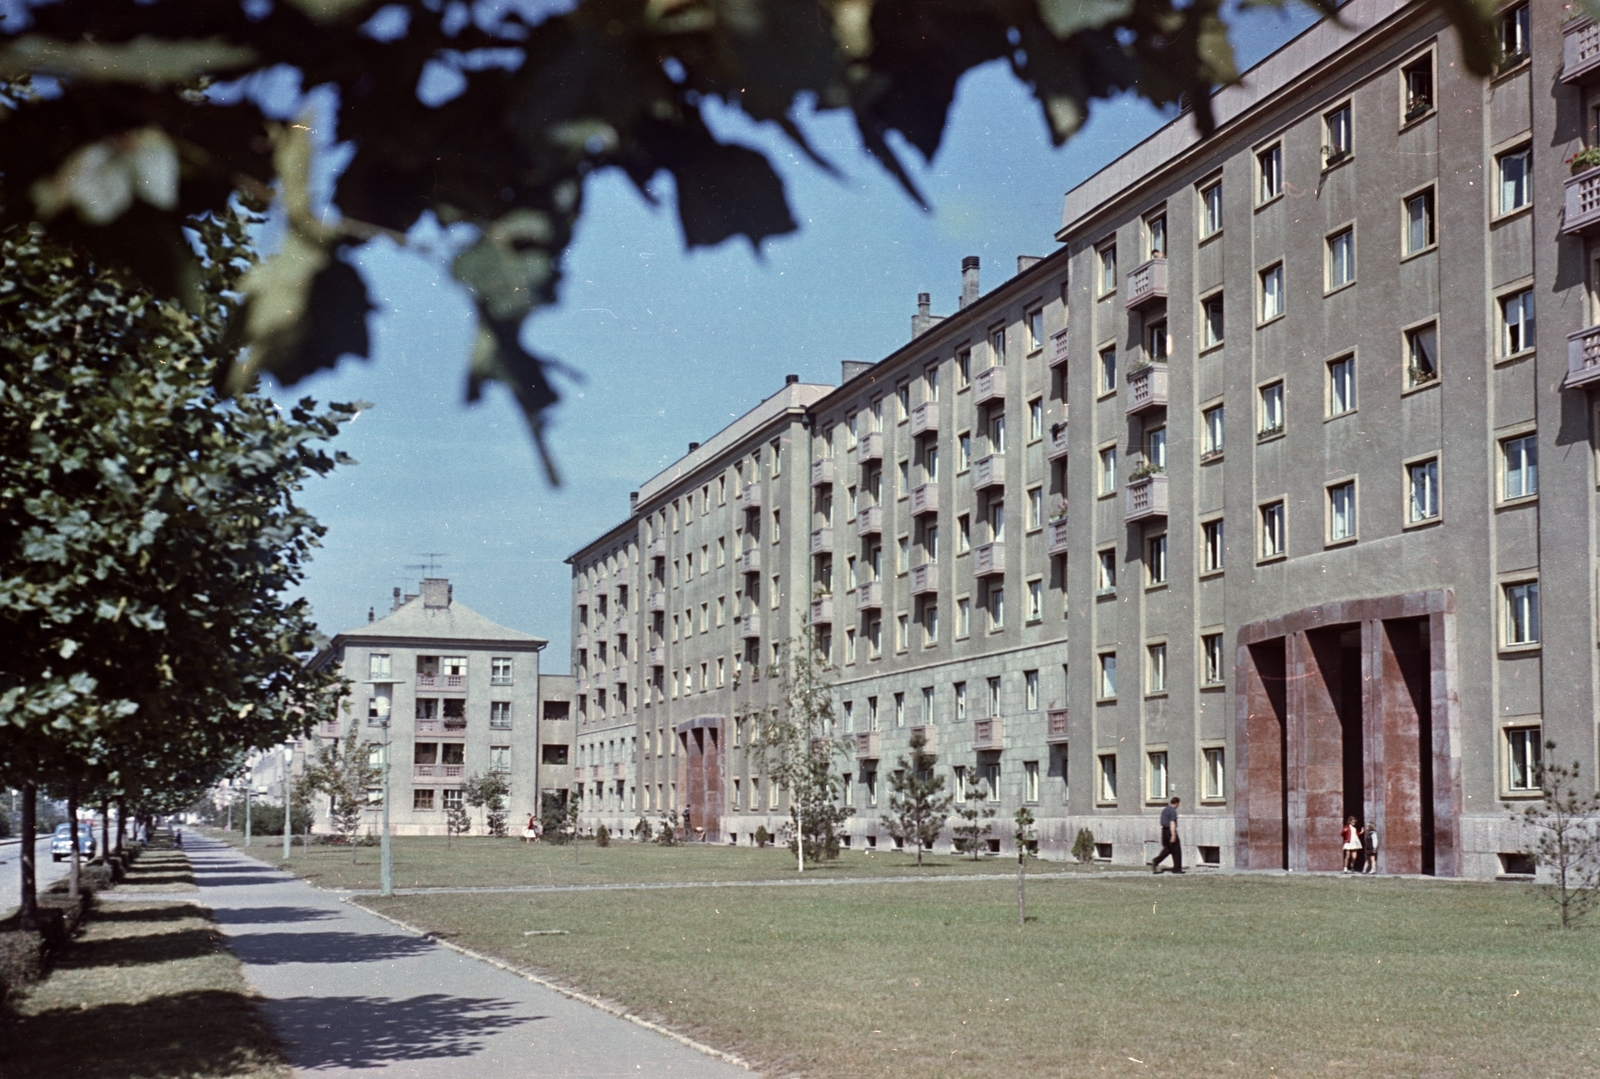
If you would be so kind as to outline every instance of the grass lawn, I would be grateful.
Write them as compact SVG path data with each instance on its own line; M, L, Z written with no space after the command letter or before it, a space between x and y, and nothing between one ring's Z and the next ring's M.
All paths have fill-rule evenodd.
M103 901L47 978L22 992L7 1012L0 1012L0 1075L8 1079L179 1079L288 1079L290 1074L263 1019L258 1015L236 959L223 947L218 929L199 905L152 898L129 901ZM189 870L181 852L149 850L136 862L132 882L117 891L171 889Z
M720 844L686 844L668 847L622 840L602 849L587 841L572 845L527 844L516 838L456 838L448 845L443 837L396 837L393 842L395 887L555 885L704 881L709 882L796 878L793 856L784 849L736 847ZM959 858L949 855L924 855L924 868L917 869L913 853L846 851L835 861L806 869L821 878L988 873L1015 873L1015 860L1008 858ZM349 849L313 845L308 856L297 842L287 867L316 885L332 889L373 889L379 885L379 852L377 847L358 847L354 866ZM272 865L281 867L281 836L264 842L258 836L251 847L239 849ZM1035 862L1032 870L1042 873L1079 871L1077 866L1052 862ZM240 834L208 830L204 834L239 846Z
M955 1076L1588 1076L1600 1075L1600 924L1563 934L1549 909L1519 886L1369 879L1129 876L1036 881L1029 890L1029 923L1018 930L1013 884L979 881L825 889L707 889L670 892L417 896L362 900L365 905L604 998L750 1060L769 1075L914 1077ZM524 936L538 929L565 929L570 935Z

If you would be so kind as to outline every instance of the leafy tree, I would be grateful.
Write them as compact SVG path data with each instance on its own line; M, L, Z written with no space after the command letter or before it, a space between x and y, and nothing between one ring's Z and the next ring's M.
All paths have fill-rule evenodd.
M545 797L541 819L544 840L560 845L571 842L573 835L568 823L568 805L556 798Z
M926 750L926 739L922 730L915 730L910 739L911 758L900 757L899 766L891 776L889 805L885 823L890 835L903 843L915 843L918 867L922 865L924 849L931 849L946 824L953 799L952 795L944 793L945 781L943 776L935 775L933 770L938 758Z
M288 231L281 254L249 278L239 331L252 348L232 374L237 386L262 369L289 383L368 348L366 287L345 256L373 236L403 237L426 214L471 229L450 267L473 298L480 328L469 364L469 397L488 380L507 384L540 437L545 409L558 399L549 363L524 349L518 332L527 315L555 300L587 179L601 169L620 169L650 202L655 178L669 174L685 243L696 248L744 235L753 245L798 228L778 175L762 152L717 139L707 111L727 107L783 131L798 151L832 172L800 125L806 111L848 113L866 150L920 202L894 140L930 161L939 147L958 82L971 68L1001 60L1032 94L1056 145L1078 130L1094 102L1132 90L1159 106L1188 106L1202 135L1212 131L1211 89L1237 80L1221 0L753 0L732 5L709 0L588 0L561 8L509 4L474 7L417 0L288 0L264 5L193 0L68 0L31 7L0 42L0 73L49 75L61 92L14 102L0 146L0 225L42 221L54 235L131 266L159 295L193 299L197 274L184 231L189 214L222 210L237 190L265 197L277 183ZM306 87L330 87L330 125L350 155L331 196L339 214L317 213L306 191L312 149L305 125L278 125L240 93L207 93L208 84L286 68ZM1467 67L1488 76L1499 57L1491 3L1438 0L1459 31ZM460 91L446 101L419 99L425 73L442 67L454 73ZM1303 0L1331 15L1336 0Z
M453 844L453 837L466 835L470 831L471 823L470 814L464 802L456 801L446 807L447 848Z
M608 828L602 823L597 828L595 834L595 843L597 847L604 848L609 847L610 843L610 833Z
M1513 816L1533 837L1526 853L1535 865L1549 870L1551 880L1540 889L1558 910L1562 929L1569 928L1600 902L1600 796L1591 784L1580 783L1580 765L1576 760L1569 766L1542 764L1537 771L1541 798ZM1548 740L1544 746L1546 760L1555 753L1556 743Z
M952 827L956 850L970 854L975 861L983 851L996 813L987 803L987 784L978 777L976 767L968 770L968 778L965 789L965 799L956 812L960 822Z
M672 814L663 815L659 824L655 831L654 840L657 844L665 846L672 846L677 844L677 829L676 822Z
M343 458L318 449L356 409L340 404L320 413L309 399L285 411L254 393L228 399L214 385L235 347L225 336L251 256L244 239L248 218L229 214L191 223L204 260L196 310L159 298L129 275L25 227L0 228L0 638L0 780L23 787L25 812L38 783L69 783L119 799L139 815L180 811L240 764L250 747L277 744L332 714L339 690L335 676L306 670L300 656L314 647L314 629L304 600L287 600L323 530L294 498L308 476L326 474ZM24 868L23 917L33 916L31 863Z
M1019 808L1014 816L1015 827L1013 836L1017 855L1017 886L1019 927L1025 926L1026 918L1025 895L1025 861L1029 851L1030 844L1036 840L1035 819L1028 807L1024 806Z
M649 820L642 815L637 822L633 829L633 836L636 842L648 842L652 839L653 830Z
M356 863L357 839L367 808L367 792L381 777L381 768L372 763L368 747L359 740L359 727L353 723L342 741L332 740L319 745L315 758L309 761L300 785L304 791L324 794L331 799L331 818L335 832L351 846L352 864Z
M1080 828L1075 838L1071 851L1072 856L1081 864L1088 864L1095 858L1095 845L1094 836L1091 830L1087 828Z
M506 836L506 799L510 792L509 778L504 772L492 770L486 774L470 776L463 786L463 800L473 808L484 811L484 826L486 834L499 837Z

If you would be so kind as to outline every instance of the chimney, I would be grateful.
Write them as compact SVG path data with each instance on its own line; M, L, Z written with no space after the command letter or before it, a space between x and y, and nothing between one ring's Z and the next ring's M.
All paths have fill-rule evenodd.
M977 300L980 294L979 287L979 270L980 260L978 256L968 256L963 258L961 266L961 276L962 280L960 306L963 309Z
M701 443L692 441L688 443L688 452L692 453L698 449Z
M375 620L375 607L369 607L368 621L371 625Z
M911 337L914 339L926 332L943 320L943 316L935 316L931 314L931 297L929 293L923 292L917 295L918 311L912 317L912 326Z
M787 374L785 377L785 384L786 386L798 384L799 380L799 374Z
M425 608L434 609L443 609L450 607L452 590L448 579L440 578L426 578L421 583L421 594Z
M874 366L872 362L853 360L844 360L841 365L842 369L842 378L844 382L848 382Z
M393 590L393 598L391 607L391 611L397 610L402 604L402 598L401 600L402 591L400 587L396 586Z
M1019 275L1031 268L1043 260L1042 256L1020 255L1017 258L1017 272Z
M636 512L639 498L639 491L634 491L629 493L630 514Z

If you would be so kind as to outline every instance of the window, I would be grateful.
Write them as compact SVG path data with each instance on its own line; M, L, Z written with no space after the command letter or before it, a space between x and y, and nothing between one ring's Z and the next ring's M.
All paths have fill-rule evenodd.
M1162 214L1147 219L1145 226L1145 233L1147 258L1165 258L1167 254L1166 216Z
M1003 542L1005 538L1005 517L1003 500L993 498L988 505L988 521L990 538L991 542Z
M490 705L490 727L494 729L510 729L512 725L511 716L511 702L505 701L493 701Z
M1006 354L1006 336L1005 331L1002 327L990 331L989 340L989 346L991 366L998 367L1004 365Z
M1101 495L1113 494L1116 490L1117 472L1117 451L1115 445L1101 449L1099 453L1100 468L1099 489Z
M1501 299L1502 329L1502 354L1507 357L1535 347L1535 323L1533 290L1527 289Z
M970 468L972 457L972 444L970 432L961 432L958 437L958 471L965 472Z
M1149 358L1154 361L1164 361L1168 358L1170 345L1167 322L1163 320L1151 324L1146 330L1146 348Z
M1266 322L1283 314L1284 310L1284 284L1282 263L1260 272L1261 296L1261 321Z
M1117 374L1116 349L1112 347L1102 350L1099 354L1099 394L1104 395L1116 392Z
M1269 436L1281 433L1285 426L1284 409L1284 384L1280 381L1262 386L1258 392L1258 436Z
M1035 712L1039 710L1039 672L1035 670L1024 671L1025 705L1025 712Z
M1329 290L1336 289L1355 281L1354 229L1346 229L1330 237L1327 242L1328 261L1327 276Z
M1102 754L1097 757L1098 787L1097 796L1099 801L1103 803L1115 803L1117 796L1117 771L1115 754Z
M1043 598L1043 580L1036 579L1028 582L1028 600L1027 621L1036 622L1042 620Z
M1499 39L1502 68L1511 66L1526 58L1529 53L1529 4L1523 3L1508 10L1501 17L1499 29Z
M1434 381L1438 376L1437 326L1433 323L1407 331L1405 335L1407 368L1407 383L1409 387L1416 387Z
M955 721L964 722L967 717L967 685L965 681L953 683L955 710Z
M1100 249L1099 254L1099 293L1103 296L1115 291L1116 287L1116 246L1112 244Z
M989 617L989 628L991 632L1004 628L1004 587L997 585L993 585L988 588L987 595L988 599L987 606Z
M1431 247L1435 243L1434 204L1434 192L1430 189L1407 197L1404 201L1404 253L1408 255L1415 254Z
M1218 405L1204 410L1202 414L1202 458L1208 458L1220 455L1224 449L1224 427L1225 411L1224 406Z
M922 704L921 719L924 724L931 724L934 720L934 690L931 686L921 688L921 698Z
M956 633L957 638L966 638L970 633L970 598L961 598L957 600L956 609L957 616Z
M1167 647L1163 642L1146 646L1146 691L1150 694L1166 693L1167 687Z
M929 401L939 401L939 368L937 364L930 364L925 369L924 375L925 391L925 398Z
M1025 803L1036 804L1039 800L1039 763L1035 761L1026 761L1023 766L1024 770L1024 780L1023 799Z
M1098 655L1098 696L1102 699L1110 700L1117 696L1116 679L1116 652L1108 652Z
M1434 97L1433 78L1433 59L1431 54L1406 66L1402 70L1404 97L1404 118L1407 123L1421 117L1432 109Z
M880 719L877 696L869 696L867 701L868 711L868 731L876 731L880 729Z
M1223 297L1220 293L1204 299L1202 307L1202 347L1206 348L1221 344L1224 340L1224 308Z
M493 772L511 772L511 746L490 746L489 770Z
M1275 145L1258 153L1256 159L1259 184L1258 191L1258 204L1263 204L1277 197L1282 192L1282 152L1281 145Z
M1325 114L1324 119L1325 162L1330 167L1347 159L1353 153L1353 136L1351 106L1346 104Z
M857 632L855 628L846 628L845 641L845 654L844 663L849 664L855 663L857 658Z
M863 770L862 775L862 781L866 790L867 804L870 808L878 805L878 795L877 774L875 770Z
M1116 553L1114 549L1108 549L1098 552L1097 575L1097 591L1102 593L1114 591L1116 584Z
M882 653L882 633L881 616L875 613L868 617L865 630L869 648L869 657L875 659L880 657Z
M1224 520L1218 519L1204 522L1202 526L1203 540L1203 560L1204 572L1217 572L1224 569L1225 551Z
M1328 511L1328 542L1342 542L1356 537L1356 486L1354 481L1348 481L1327 487Z
M998 803L1002 800L1001 791L1001 764L997 761L991 761L984 766L984 777L987 794L987 801L991 803Z
M897 387L896 393L897 403L897 421L904 421L909 418L910 410L910 393L909 384L903 383Z
M1346 356L1328 363L1328 390L1327 407L1329 417L1346 414L1356 409L1356 387L1354 373L1354 356Z
M1164 751L1153 751L1146 754L1147 765L1146 770L1146 798L1150 801L1164 801L1168 795L1168 754Z
M895 644L897 652L908 650L910 637L909 630L909 615L899 613L896 617L896 639Z
M1029 354L1042 350L1044 339L1042 309L1036 309L1026 313L1024 320L1027 332Z
M905 696L903 692L898 692L894 694L894 706L895 728L903 728L905 725Z
M1203 655L1203 685L1220 685L1224 683L1225 677L1224 636L1220 633L1202 634L1201 640Z
M1260 549L1262 558L1271 558L1283 555L1286 551L1285 514L1285 505L1281 500L1261 506L1259 511L1260 523Z
M1043 438L1043 403L1041 398L1036 398L1029 402L1029 440L1037 440Z
M1438 462L1436 458L1407 465L1408 503L1408 518L1410 523L1417 523L1438 518L1440 510L1438 479Z
M1225 747L1211 747L1203 750L1203 772L1202 797L1208 800L1220 800L1226 798L1225 775Z
M1501 155L1497 158L1498 196L1498 212L1504 215L1531 204L1531 148L1524 147Z
M1541 779L1542 750L1540 738L1541 727L1516 727L1506 729L1507 788L1512 791L1535 791L1540 789Z
M1146 554L1145 563L1147 584L1153 586L1167 583L1167 536L1163 534L1148 539L1146 543Z
M1540 641L1538 582L1528 581L1504 585L1505 605L1505 626L1504 637L1506 645L1527 645L1536 644Z
M992 717L1001 715L1001 679L997 677L990 677L986 679L987 697L987 715Z
M387 653L370 653L369 658L369 680L386 679L391 677L392 667L392 655Z
M964 389L970 385L971 377L971 356L970 349L963 349L956 354L956 364L957 388Z
M1536 435L1528 435L1502 440L1502 497L1506 500L1534 495L1538 491Z
M1027 493L1027 526L1030 530L1042 527L1043 519L1043 500L1042 487L1033 487Z
M464 801L464 791L458 787L454 789L446 789L442 791L442 807L447 810L462 808ZM380 790L380 805L381 803L381 788Z
M432 811L435 807L435 789L414 789L413 794L413 811Z
M1006 430L1004 408L997 407L992 410L988 427L989 449L991 453L1000 454L1005 453L1005 436Z
M1200 192L1202 238L1208 237L1221 231L1223 226L1222 207L1222 187L1220 180L1203 188Z
M1166 464L1165 450L1166 446L1166 427L1157 427L1146 432L1144 443L1144 463L1148 468L1158 472L1164 472Z

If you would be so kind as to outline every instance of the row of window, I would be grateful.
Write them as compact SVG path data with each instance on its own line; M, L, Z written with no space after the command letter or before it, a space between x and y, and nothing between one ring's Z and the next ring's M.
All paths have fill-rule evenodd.
M419 655L415 658L416 672L420 679L445 678L464 679L468 672L468 656ZM388 681L393 679L393 658L391 653L373 652L368 655L369 681ZM514 657L490 657L490 685L507 686L514 684Z

